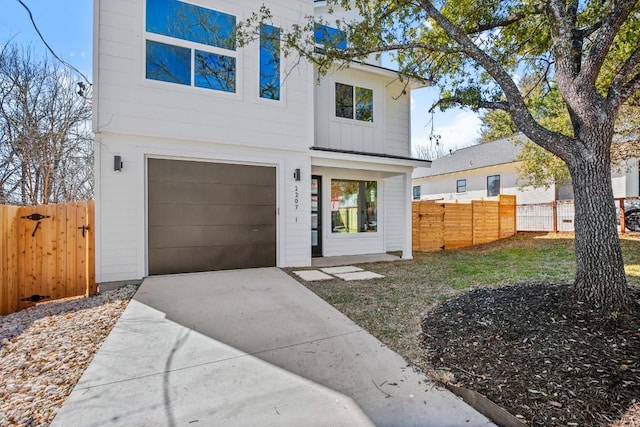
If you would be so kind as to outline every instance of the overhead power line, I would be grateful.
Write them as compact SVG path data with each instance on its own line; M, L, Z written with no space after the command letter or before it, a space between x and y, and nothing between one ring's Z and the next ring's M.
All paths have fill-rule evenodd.
M73 70L77 73L91 86L91 82L82 72L72 65L59 57L47 42L42 34L39 29L35 21L32 13L29 7L21 0L17 0L27 12L34 28L39 37L43 43L52 55L56 59L65 66Z

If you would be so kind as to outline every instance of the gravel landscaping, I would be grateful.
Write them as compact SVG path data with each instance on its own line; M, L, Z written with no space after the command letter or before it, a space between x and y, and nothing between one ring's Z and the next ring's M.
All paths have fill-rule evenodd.
M0 316L0 379L0 425L23 426L48 426L57 412L73 389L91 360L138 288L133 284L115 290L109 291L87 298L79 297L40 303L33 307L5 316Z

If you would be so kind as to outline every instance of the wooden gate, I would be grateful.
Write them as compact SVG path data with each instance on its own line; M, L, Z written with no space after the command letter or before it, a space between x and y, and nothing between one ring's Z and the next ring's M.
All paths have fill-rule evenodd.
M94 251L94 201L73 203L18 207L10 206L0 206L0 227L3 238L0 253L0 314L4 315L29 307L39 300L49 300L96 293Z

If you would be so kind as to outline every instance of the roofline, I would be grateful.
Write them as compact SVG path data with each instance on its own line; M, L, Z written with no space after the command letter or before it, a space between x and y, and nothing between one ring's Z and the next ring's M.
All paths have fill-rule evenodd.
M406 162L408 166L419 167L430 167L432 162L429 160L418 159L410 157L396 155L349 150L312 146L309 150L323 152L369 157L379 158L400 161L402 163Z
M414 89L422 88L431 86L432 82L426 79L413 75L409 75L401 73L400 71L378 65L374 64L370 64L363 61L356 61L354 60L350 62L357 65L356 69L360 69L364 71L372 72L389 77L398 78L399 76L403 76L409 79L409 85ZM375 70L371 70L372 67Z
M499 163L478 167L471 167L469 168L456 170L448 172L435 174L431 175L425 175L413 178L414 180L425 179L443 176L456 174L469 171L476 170L480 170L504 165L508 165L520 163L523 161L517 159L510 162L505 162Z

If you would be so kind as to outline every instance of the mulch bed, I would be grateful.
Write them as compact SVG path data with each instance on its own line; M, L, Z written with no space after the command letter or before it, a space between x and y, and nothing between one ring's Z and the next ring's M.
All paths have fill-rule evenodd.
M580 426L607 425L621 418L626 411L640 399L640 315L601 314L576 303L571 295L569 286L539 283L470 291L435 307L426 314L422 323L422 345L431 366L445 378L451 372L454 377L452 383L481 393L528 424L535 426ZM636 288L632 291L634 302L640 298L640 292Z

